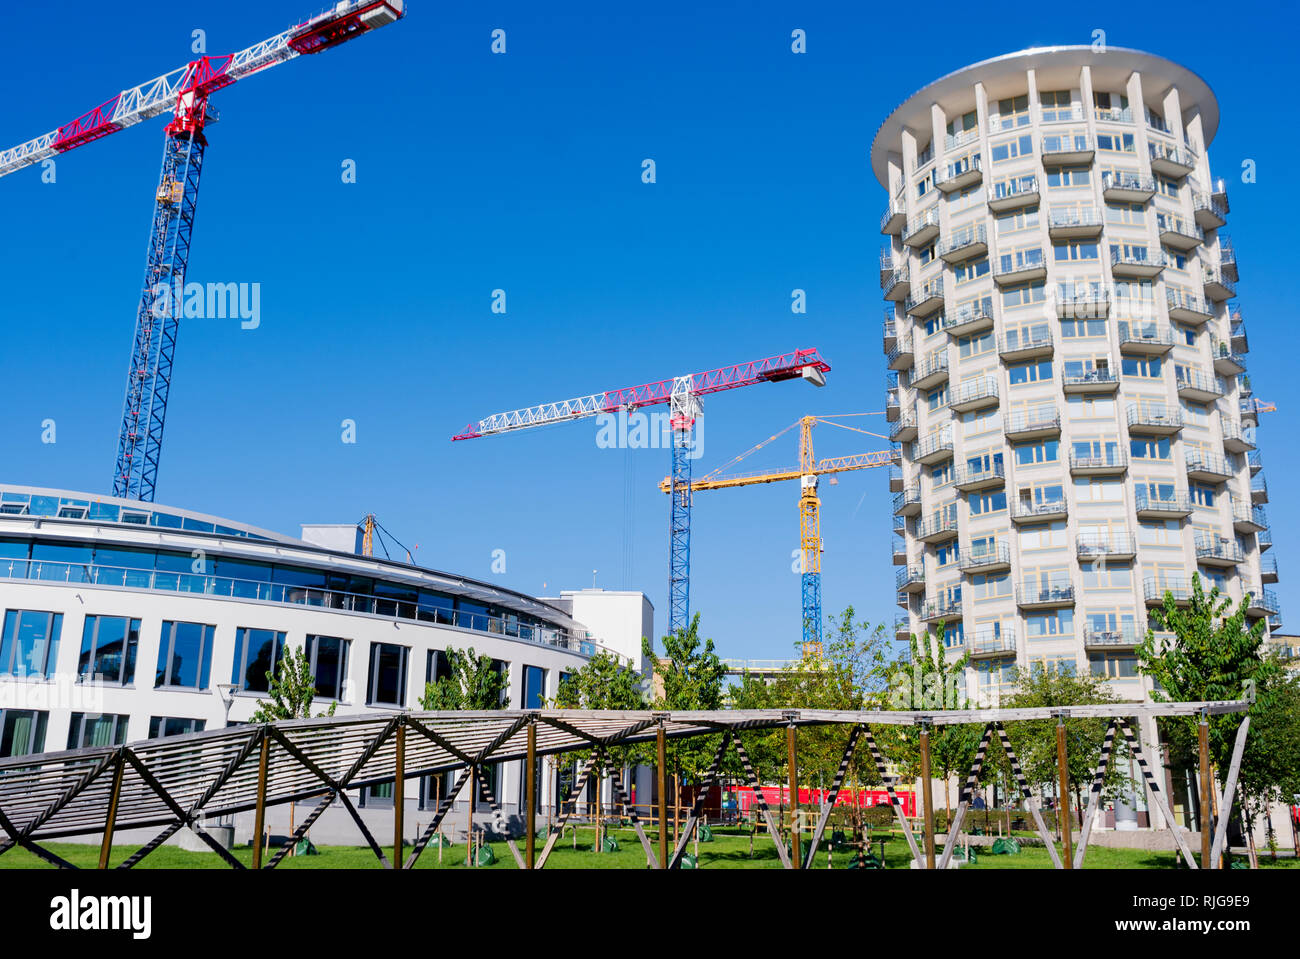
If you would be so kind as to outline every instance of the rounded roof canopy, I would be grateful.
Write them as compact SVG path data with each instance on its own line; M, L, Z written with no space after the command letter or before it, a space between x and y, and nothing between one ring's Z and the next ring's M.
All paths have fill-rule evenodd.
M1024 93L1020 85L1001 90L1012 79L1030 69L1050 77L1056 71L1075 72L1084 65L1090 66L1095 87L1114 89L1123 85L1134 71L1143 75L1144 86L1156 77L1160 82L1158 91L1161 96L1171 87L1178 87L1183 111L1194 105L1200 108L1206 148L1213 139L1219 122L1218 102L1208 84L1198 74L1168 59L1143 51L1109 46L1099 51L1088 44L1031 48L985 60L957 70L927 85L894 109L875 134L871 150L871 167L879 182L888 189L888 154L897 151L903 129L929 129L932 103L949 107L949 113L973 109L970 93L976 83L983 83L992 98ZM1143 93L1149 97L1153 89L1147 88Z

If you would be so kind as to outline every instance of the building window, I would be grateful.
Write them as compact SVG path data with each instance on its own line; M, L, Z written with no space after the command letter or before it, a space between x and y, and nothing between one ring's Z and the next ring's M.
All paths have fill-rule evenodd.
M523 709L541 709L545 707L545 685L546 671L540 667L530 666L524 666L523 673L523 697L521 705Z
M1114 134L1104 133L1097 136L1098 149L1102 151L1115 152L1135 153L1135 141L1132 133Z
M1028 466L1040 463L1055 462L1059 459L1059 441L1052 439L1034 443L1022 444L1014 447L1016 463L1021 466Z
M286 653L284 632L252 628L238 628L232 668L231 682L238 685L242 691L269 692L268 674L273 676Z
M1086 167L1069 167L1048 171L1047 176L1048 187L1057 189L1088 186L1090 182L1090 170Z
M150 718L149 735L150 739L180 735L204 731L206 720L174 717L160 717L156 716Z
M1168 437L1130 437L1130 455L1135 459L1170 460L1170 441Z
M1044 302L1046 297L1044 281L1034 281L1007 287L1002 292L1002 304L1005 310ZM1002 258L1004 265L1003 270L1012 268L1006 265L1009 255Z
M139 619L90 615L85 618L78 673L82 679L91 678L101 682L128 686L133 683L140 625Z
M1067 90L1059 91L1041 91L1039 95L1041 107L1041 121L1047 123L1068 120L1073 118L1073 109L1071 95L1071 91Z
M5 709L0 711L0 759L27 755L44 751L48 713L44 711Z
M213 626L194 623L164 621L162 625L155 687L174 686L201 690L208 689L214 630Z
M128 725L128 716L111 714L89 714L75 711L71 716L71 723L66 748L71 749L115 745L120 745L126 742Z
M1090 672L1093 676L1110 679L1132 679L1138 676L1136 655L1121 655L1098 653L1089 653Z
M998 100L998 114L989 125L997 130L1005 130L1028 125L1030 122L1028 94Z
M55 669L59 639L61 634L62 614L42 611L7 610L4 617L3 632L0 636L0 674L52 678Z
M367 700L368 705L379 705L400 706L404 705L407 676L407 663L409 651L406 647L393 644L372 643L370 647Z
M316 695L326 699L343 700L344 695L348 664L350 642L346 639L326 636L308 635L306 643L306 653L315 682Z
M1008 366L1008 377L1010 385L1014 386L1022 384L1049 380L1053 378L1052 361L1048 360L1023 363Z
M1135 377L1153 379L1159 378L1162 373L1162 366L1160 357L1148 357L1123 355L1121 359L1121 366L1122 374L1127 377Z

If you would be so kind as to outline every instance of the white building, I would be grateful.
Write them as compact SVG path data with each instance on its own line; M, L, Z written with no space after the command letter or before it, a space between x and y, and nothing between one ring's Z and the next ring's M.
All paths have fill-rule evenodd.
M609 650L640 670L642 636L653 636L653 609L642 593L578 590L549 602L470 578L361 554L355 526L305 526L303 540L183 509L89 494L0 484L0 757L142 740L247 722L267 692L267 676L287 649L305 648L317 682L316 713L333 705L339 714L417 709L426 684L443 674L447 647L489 655L508 677L506 708L537 708L554 695L563 676L580 668L599 650ZM343 811L329 810L311 830L316 843L360 843L355 826ZM508 817L518 814L524 783L515 764L494 771L495 789ZM408 787L407 823L428 822L440 786L429 779ZM378 830L391 821L391 787L365 790L355 798ZM287 833L287 809L271 810L271 830ZM447 817L447 835L464 834L465 812ZM236 842L251 835L251 823L239 819ZM545 809L555 798L544 788L538 802Z

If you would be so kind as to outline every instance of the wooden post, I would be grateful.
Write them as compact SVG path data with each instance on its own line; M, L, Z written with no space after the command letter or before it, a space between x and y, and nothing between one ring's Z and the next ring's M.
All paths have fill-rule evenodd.
M661 869L667 869L669 864L667 825L666 762L666 741L664 724L660 722L657 731L657 756L658 806L657 810L658 828L659 863Z
M1061 832L1063 846L1062 869L1073 869L1068 770L1067 758L1066 729L1063 715L1058 715L1058 723L1056 729L1057 761L1058 769L1058 796L1057 809L1058 825Z
M263 728L260 749L255 810L254 841L253 869L261 869L264 845L265 807L269 750L269 737Z
M788 778L790 794L791 821L790 860L792 869L801 869L800 835L798 821L798 785L796 743L796 728L792 722L787 728L786 735L788 770Z
M102 840L98 867L101 871L107 869L111 852L117 812L124 773L125 763L124 759L119 755L116 761L112 787L104 834Z
M476 776L476 769L475 765L469 765L466 774L469 778L466 845L467 851L467 862L469 866L476 867L473 845L474 841L473 826L473 818L475 795L477 785Z
M920 733L921 773L923 798L924 838L926 868L935 869L934 819L931 774L930 735L928 722L922 722Z
M529 870L535 869L536 783L536 721L530 721L527 730L526 787L525 791L527 810L525 818L526 838L526 865Z
M402 869L403 853L405 740L405 724L400 721L395 731L395 757L394 798L394 847L393 870Z
M1201 829L1201 869L1211 869L1212 793L1208 740L1208 716L1203 710L1198 728L1200 781Z

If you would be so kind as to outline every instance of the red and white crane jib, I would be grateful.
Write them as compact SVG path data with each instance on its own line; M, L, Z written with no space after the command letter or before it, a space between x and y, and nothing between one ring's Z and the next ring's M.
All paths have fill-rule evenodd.
M803 349L775 356L681 377L667 379L639 386L604 392L497 414L468 425L462 433L452 437L453 441L463 440L605 413L611 413L671 402L676 388L679 396L683 390L696 397L761 382L804 377L821 385L830 366L816 349Z
M0 177L172 110L179 122L194 122L188 112L195 99L203 100L211 93L259 71L303 54L316 54L404 17L405 0L342 0L328 10L307 21L237 53L218 56L206 56L134 88L128 89L74 120L42 136L0 152Z

